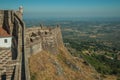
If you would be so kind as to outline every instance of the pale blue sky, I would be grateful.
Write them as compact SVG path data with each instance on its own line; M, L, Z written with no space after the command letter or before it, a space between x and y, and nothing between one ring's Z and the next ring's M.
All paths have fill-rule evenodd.
M15 9L16 11L21 4L24 8L24 16L27 17L120 17L120 0L0 0L0 9Z

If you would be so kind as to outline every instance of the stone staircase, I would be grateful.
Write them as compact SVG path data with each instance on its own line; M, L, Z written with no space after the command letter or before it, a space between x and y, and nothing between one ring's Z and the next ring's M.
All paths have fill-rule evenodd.
M10 80L10 79L12 76L13 71L14 67L15 66L12 66L8 63L12 60L12 56L11 51L10 49L6 50L1 50L0 53L0 75L6 75L6 79L9 80ZM0 78L1 80L1 76Z

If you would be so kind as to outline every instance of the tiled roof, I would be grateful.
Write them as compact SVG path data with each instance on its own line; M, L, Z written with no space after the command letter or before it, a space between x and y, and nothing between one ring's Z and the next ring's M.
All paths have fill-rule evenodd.
M6 32L1 26L0 28L0 37L10 37L11 35Z

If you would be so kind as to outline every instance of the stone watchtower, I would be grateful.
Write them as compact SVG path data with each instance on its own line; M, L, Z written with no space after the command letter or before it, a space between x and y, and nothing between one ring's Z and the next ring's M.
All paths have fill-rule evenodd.
M19 17L22 21L23 15L23 7L21 5L17 11L15 11L17 15L18 17L19 15Z
M22 15L23 13L23 7L21 5L19 8L19 11Z

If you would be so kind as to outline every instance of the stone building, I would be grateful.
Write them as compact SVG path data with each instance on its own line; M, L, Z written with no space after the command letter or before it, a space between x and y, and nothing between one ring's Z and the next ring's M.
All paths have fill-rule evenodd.
M0 29L0 48L11 48L12 40L12 36L5 31L1 26Z
M5 31L1 26L0 29L0 80L6 80L4 79L8 80L12 77L13 71L14 66L10 66L12 65L10 64L12 61L11 45L12 43L12 36Z

